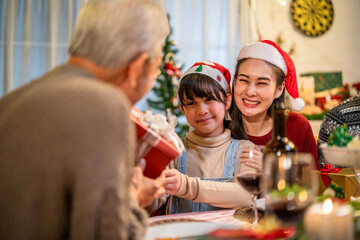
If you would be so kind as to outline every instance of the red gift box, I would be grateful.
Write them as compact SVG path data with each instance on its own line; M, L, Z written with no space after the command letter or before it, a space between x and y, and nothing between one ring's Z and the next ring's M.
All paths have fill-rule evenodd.
M332 165L328 164L324 164L326 165L320 170L322 171L315 171L318 173L319 179L319 194L321 195L331 182L335 182L337 184L342 188L345 190L346 199L349 200L351 196L357 197L360 196L360 184L356 179L354 175L354 170L351 168L332 168Z
M143 158L146 160L146 166L144 171L144 175L150 178L157 178L166 167L170 161L176 158L180 154L174 143L169 142L168 140L157 134L154 135L154 131L150 128L141 122L135 115L139 115L143 116L145 114L136 108L134 107L132 108L131 119L136 125L138 143L147 142L146 138L150 137L152 143L149 145L150 149Z

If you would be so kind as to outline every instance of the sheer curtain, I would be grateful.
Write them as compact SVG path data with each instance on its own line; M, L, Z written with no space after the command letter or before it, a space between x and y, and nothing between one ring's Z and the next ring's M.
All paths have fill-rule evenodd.
M177 47L179 51L176 56L178 63L184 66L182 71L184 71L197 61L207 60L216 62L228 68L233 75L234 73L237 54L242 46L257 39L256 31L255 10L255 0L159 0L170 16L170 22L173 32L171 38L177 42ZM146 110L147 107L146 98L156 98L152 92L139 101L136 105L140 110Z
M78 11L87 0L0 0L0 96L44 74L44 73L67 60L67 46L71 35ZM236 61L236 57L241 46L256 39L256 30L253 11L256 0L159 0L169 14L173 33L172 38L178 42L179 53L177 55L180 64L184 64L184 71L196 61L209 60L217 62L227 67L233 74ZM146 101L141 101L140 105Z
M71 36L76 17L79 10L86 0L0 0L0 96L42 75L49 70L60 64L65 62L68 58L67 51L68 42Z
M161 0L162 4L170 16L170 23L173 30L172 38L178 42L179 53L178 56L180 62L185 64L183 71L197 61L205 60L209 60L217 62L227 67L232 73L236 63L236 57L241 46L254 40L256 27L253 20L253 12L251 9L255 7L253 0Z

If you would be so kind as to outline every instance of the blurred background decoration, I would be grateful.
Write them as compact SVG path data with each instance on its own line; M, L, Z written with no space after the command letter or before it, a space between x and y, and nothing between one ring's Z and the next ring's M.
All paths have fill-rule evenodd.
M319 36L309 36L300 31L293 20L294 14L291 10L294 4L325 2L325 0L308 0L304 1L288 0L158 0L169 14L173 32L166 42L164 49L164 64L153 90L135 105L141 110L151 109L155 111L162 111L166 108L170 108L172 113L178 116L180 124L186 126L186 120L178 115L176 91L179 70L188 68L197 61L210 60L225 66L234 74L237 55L241 47L248 43L264 39L273 40L289 53L295 64L299 78L312 76L314 79L304 85L306 97L309 104L303 113L307 118L320 120L327 110L335 106L343 99L359 94L360 86L360 46L357 41L360 37L359 14L360 0L331 0L333 14L330 28ZM52 68L68 60L67 48L78 12L86 0L0 0L0 96L26 83L39 77ZM159 100L163 100L162 104L150 104Z
M159 75L152 90L152 95L147 98L148 109L155 113L161 113L166 116L170 117L169 115L173 114L178 118L178 122L177 126L175 130L181 137L185 136L185 135L189 128L188 123L187 125L186 120L179 107L179 101L177 92L178 90L179 80L181 76L181 72L182 66L178 62L176 55L178 52L176 45L176 41L171 39L172 35L172 28L171 33L166 39L163 49L163 63L159 70Z

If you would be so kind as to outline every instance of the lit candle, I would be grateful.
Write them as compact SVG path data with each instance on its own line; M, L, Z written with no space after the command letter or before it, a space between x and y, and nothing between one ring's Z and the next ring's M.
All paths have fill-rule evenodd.
M306 212L304 218L307 239L312 240L344 239L353 240L354 238L353 215L353 211L351 205L342 205L334 203L330 199L326 199L323 203L318 203L311 206Z

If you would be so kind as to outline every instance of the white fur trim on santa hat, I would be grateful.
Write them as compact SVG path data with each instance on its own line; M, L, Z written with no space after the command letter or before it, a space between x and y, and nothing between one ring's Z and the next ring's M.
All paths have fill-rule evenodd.
M302 100L304 99L298 98L294 99L293 99L291 103L292 110L300 112L304 107L305 106L305 102Z
M277 49L271 45L263 42L256 42L247 45L242 48L237 58L237 61L247 58L252 58L264 60L276 66L281 69L284 73L286 76L287 74L287 67L284 59Z
M209 62L203 61L204 65L199 65L194 66L190 68L184 73L182 75L180 81L187 75L195 73L198 74L202 74L206 75L210 77L214 80L219 83L222 88L226 91L230 90L229 86L223 74L218 70L209 66L207 66L209 65L215 65L211 62ZM194 71L200 67L201 66L202 68L202 70L200 72L196 71ZM206 65L205 64L209 64L207 65Z

